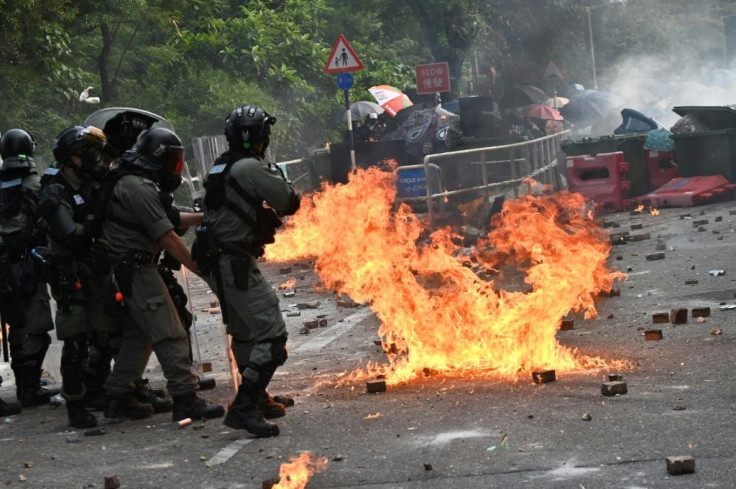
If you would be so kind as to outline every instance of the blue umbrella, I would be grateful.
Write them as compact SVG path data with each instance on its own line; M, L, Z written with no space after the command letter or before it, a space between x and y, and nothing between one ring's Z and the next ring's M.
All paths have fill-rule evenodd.
M613 93L595 90L586 90L572 97L566 105L559 109L562 116L568 121L581 126L592 125L599 121L606 119L614 113L619 111L623 103L621 99Z

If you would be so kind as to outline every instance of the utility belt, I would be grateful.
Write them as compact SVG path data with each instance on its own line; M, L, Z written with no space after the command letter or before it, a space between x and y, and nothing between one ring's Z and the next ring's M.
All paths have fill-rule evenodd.
M64 313L70 312L72 305L82 305L84 303L75 292L82 290L82 283L80 279L79 264L76 258L72 256L62 256L53 254L46 248L34 248L31 253L36 261L41 266L55 296L58 310Z
M134 271L154 264L155 255L149 252L138 250L131 250L121 256L114 255L98 248L100 255L105 255L107 262L103 293L103 308L107 315L114 318L120 318L128 315L128 305L126 299L132 295L132 283Z

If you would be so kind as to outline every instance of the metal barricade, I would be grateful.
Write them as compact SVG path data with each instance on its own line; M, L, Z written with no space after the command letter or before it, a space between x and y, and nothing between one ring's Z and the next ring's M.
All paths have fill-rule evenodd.
M448 197L481 191L488 200L492 191L518 191L519 184L530 177L556 189L560 186L557 157L561 150L560 144L567 137L569 130L560 133L528 141L510 144L435 154L425 156L422 164L398 167L396 171L423 168L425 176L431 174L431 169L436 167L436 162L460 156L469 156L478 155L479 160L472 163L480 166L481 181L479 185L435 193L430 185L426 185L426 195L419 197L408 197L396 199L405 202L426 202L430 224L433 222L433 201L445 202ZM510 178L501 181L491 182L494 167L499 167L501 164L508 168ZM500 153L508 156L498 159L493 156Z

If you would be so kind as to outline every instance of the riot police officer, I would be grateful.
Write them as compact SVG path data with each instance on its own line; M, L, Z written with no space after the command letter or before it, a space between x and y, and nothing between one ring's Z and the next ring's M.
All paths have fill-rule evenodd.
M65 129L56 138L53 148L55 162L44 174L39 205L41 215L46 223L50 252L46 259L51 268L50 286L57 305L56 324L57 338L63 342L61 361L62 395L65 399L70 427L85 428L97 425L96 417L84 407L89 396L103 394L102 385L109 370L109 355L96 355L91 358L99 361L100 365L90 365L89 341L93 342L98 350L109 349L113 337L120 334L117 322L104 313L102 298L102 281L97 271L98 266L89 252L94 232L94 201L98 181L108 172L108 166L101 155L106 135L96 127L71 126ZM148 404L140 415L152 414L153 408Z
M157 270L155 261L162 249L187 268L197 270L188 249L173 228L195 225L201 222L201 215L180 212L175 206L164 207L161 194L171 193L181 184L184 161L184 149L178 136L167 128L155 127L142 134L136 147L117 160L118 168L113 171L103 187L111 186L98 245L108 255L113 270L106 287L115 299L123 330L121 345L112 371L104 387L110 400L134 404L134 383L143 373L151 353L155 352L167 381L167 389L174 401L172 420L214 418L224 415L223 406L207 403L196 395L197 381L189 355L188 339L167 289Z
M270 417L284 416L284 406L274 401L266 390L278 366L285 363L288 355L286 347L287 335L277 296L258 268L256 259L263 254L265 245L273 241L275 230L282 223L276 212L286 215L296 213L301 199L276 165L266 163L263 158L270 139L270 129L276 120L261 108L254 106L242 106L235 109L226 120L225 134L228 142L228 150L218 158L206 177L204 203L205 221L197 236L197 253L212 259L208 281L217 293L223 308L223 319L232 338L231 349L243 379L223 424L232 428L245 430L259 437L270 437L279 435L279 425L264 420L264 412Z
M0 155L3 161L0 171L0 292L0 306L3 318L10 326L8 338L12 358L11 367L15 376L18 398L23 408L47 404L52 392L40 387L39 383L44 359L51 339L48 333L53 327L47 287L40 276L29 250L43 243L35 225L38 218L38 197L40 190L40 177L35 170L34 155L35 143L31 135L23 129L10 129L0 137Z

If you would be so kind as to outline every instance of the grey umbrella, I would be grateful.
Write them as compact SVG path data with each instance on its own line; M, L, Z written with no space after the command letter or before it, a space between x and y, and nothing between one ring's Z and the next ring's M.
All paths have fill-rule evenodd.
M89 115L85 120L83 124L86 126L95 126L105 131L106 124L120 114L124 117L131 120L136 120L147 129L153 127L163 127L167 129L173 130L173 126L164 118L154 113L140 109L135 108L117 107L111 107L98 110Z
M378 104L368 101L358 101L351 103L350 108L351 117L353 121L361 121L371 113L381 114L385 111ZM341 113L341 121L347 122L346 112L344 109Z

